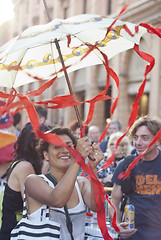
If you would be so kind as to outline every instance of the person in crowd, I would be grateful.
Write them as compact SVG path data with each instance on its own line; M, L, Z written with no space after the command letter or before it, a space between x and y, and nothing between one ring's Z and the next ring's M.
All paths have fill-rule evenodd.
M9 113L5 114L3 114L0 119L0 196L2 192L3 191L6 180L6 171L10 165L13 159L12 153L14 150L14 143L16 142L17 138L14 126L13 125L14 121L13 116ZM1 110L5 105L7 103L3 100L0 100L0 106Z
M117 176L124 171L125 158L118 165L112 178L114 185L112 193L111 201L115 208L116 209L117 223L120 228L120 234L121 239L136 240L156 240L161 239L161 173L161 152L158 147L160 143L160 137L147 151L147 148L154 138L154 137L161 129L161 120L157 118L146 116L144 116L137 119L133 125L130 131L130 136L131 136L138 155L140 154L144 155L141 158L131 171L130 176L128 182L131 186L130 190L127 194L129 199L129 203L134 205L135 209L135 228L129 229L124 229L128 224L121 219L120 206L120 202L122 198L123 193L122 189L124 179L121 179ZM109 205L109 215L112 220L113 214L113 210Z
M28 175L33 173L36 174L40 174L43 163L43 160L39 158L35 147L38 141L33 131L31 123L27 123L20 133L18 138L14 145L15 150L14 155L14 160L7 172L7 183L5 187L2 208L2 223L0 233L0 240L10 240L10 234L11 230L15 227L21 215L23 207L24 185L25 180ZM41 131L45 131L49 130L49 126L42 124L40 128Z
M14 120L13 125L15 128L15 132L16 130L15 135L18 136L19 136L20 132L21 129L20 129L19 125L21 121L21 114L18 112L13 116Z
M124 136L122 140L120 142L115 152L115 163L114 163L117 167L118 162L124 158L125 156L129 155L131 151L131 147L130 140L128 136ZM111 135L109 139L107 148L106 153L108 157L111 157L115 149L116 142L117 142L120 137L122 137L123 133L124 132L117 131L119 132L116 132L112 134Z
M47 119L48 113L47 109L41 106L39 106L35 107L35 108L39 118L40 123L45 124L47 124ZM46 173L48 170L49 166L48 162L44 159L42 169L42 173Z
M99 144L100 135L100 131L98 127L94 125L93 125L89 127L88 131L88 135L89 139L92 144L94 143Z
M131 150L130 144L130 140L128 136L125 136L121 141L118 146L115 152L115 157L114 161L110 167L99 172L98 175L100 180L104 185L108 187L112 187L113 185L112 181L111 180L112 177L115 169L119 162L126 156L130 154ZM105 155L105 159L98 165L99 169L101 165L103 165L108 158L111 157L115 149L116 144L117 140L123 135L123 133L119 131L111 134L109 139L107 149Z
M78 121L76 120L75 120L71 122L70 123L68 126L69 128L75 136L76 138L80 138L80 125Z
M39 120L39 121L41 124L45 124L51 127L51 125L52 124L48 123L47 119L48 113L47 109L41 106L35 106L35 109L37 113ZM31 121L30 120L30 119L28 115L26 117L25 124Z
M35 108L39 118L40 123L46 123L47 119L47 113L48 115L47 109L41 106L39 106L35 107Z
M40 140L37 149L40 155L43 155L45 159L49 161L50 166L49 173L56 179L58 183L55 187L50 180L43 175L43 180L42 175L38 176L34 174L28 176L25 182L25 186L27 198L28 210L28 216L29 220L34 221L41 217L41 211L44 207L44 205L48 205L50 208L49 219L57 222L61 225L60 230L60 240L72 240L66 225L66 220L64 212L64 206L67 205L70 217L73 227L73 240L84 239L85 225L86 206L93 211L96 211L96 206L93 185L91 181L84 177L78 177L78 174L80 167L66 147L62 146L57 146L47 142ZM77 139L68 128L53 128L47 132L58 135L69 148L74 148L86 159L90 153L94 159L92 162L89 158L89 166L97 176L96 166L102 159L104 155L97 144L91 144L87 136Z
M75 120L71 122L70 123L68 126L68 127L76 137L76 138L80 138L80 123L77 121L79 120ZM85 136L89 135L88 134L88 126L86 126L85 131Z
M107 148L109 138L112 133L119 131L121 131L121 129L122 127L120 122L118 121L112 120L108 129L106 137L101 141L100 146L101 150L105 153ZM108 125L108 118L106 121Z

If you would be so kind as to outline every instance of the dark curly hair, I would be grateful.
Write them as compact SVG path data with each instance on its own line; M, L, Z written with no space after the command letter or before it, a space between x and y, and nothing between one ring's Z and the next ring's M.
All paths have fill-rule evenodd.
M39 140L36 136L33 130L31 123L27 123L20 133L20 134L17 140L14 145L15 150L13 154L14 158L14 162L18 160L23 161L23 160L27 161L31 163L34 169L36 174L40 174L41 172L42 165L43 159L40 159L40 158L36 150L36 145L37 145ZM50 128L49 126L45 124L41 124L40 129L40 131L47 132Z
M53 128L48 131L46 132L49 133L55 134L59 136L60 135L67 135L72 141L75 148L76 148L77 140L75 136L74 136L69 128ZM48 152L48 148L50 143L45 141L42 139L40 139L38 144L36 148L37 151L40 157L43 158L44 156L43 157L43 152L46 151Z

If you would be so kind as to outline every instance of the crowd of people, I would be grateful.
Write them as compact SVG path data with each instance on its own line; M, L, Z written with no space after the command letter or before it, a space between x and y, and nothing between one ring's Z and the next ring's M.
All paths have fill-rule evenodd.
M41 124L40 131L52 134L58 136L65 145L55 145L36 137L31 124L29 120L22 129L16 127L21 120L21 115L19 112L14 118L10 115L0 118L0 134L1 138L5 136L5 140L1 147L5 155L0 156L2 159L6 155L8 158L0 160L1 201L0 212L0 240L9 240L11 232L22 217L24 194L25 188L25 196L27 203L27 212L29 220L34 223L38 218L42 218L41 212L48 206L50 210L49 214L51 219L60 225L60 239L63 240L81 240L85 239L85 218L87 209L95 212L97 211L93 184L87 174L81 171L81 167L74 158L71 150L75 150L82 157L105 188L110 186L112 191L107 191L113 205L116 210L116 219L117 225L120 229L118 239L141 240L160 239L161 235L160 207L161 185L160 163L161 159L160 144L160 137L147 149L152 140L161 129L161 120L146 116L138 118L130 130L129 135L123 137L116 148L117 141L122 137L123 133L120 122L112 120L108 129L106 137L100 142L101 131L98 126L94 125L87 127L84 136L80 138L80 126L78 121L74 121L69 124L68 128L56 127L47 124L47 110L41 107L37 107L36 110ZM125 195L129 202L135 206L135 227L128 229L127 224L122 216L120 208L123 198ZM133 162L140 154L141 156L130 172L129 178L125 179L118 176L126 171L125 164L129 155ZM72 224L72 234L66 224L66 217L64 206L67 206ZM101 168L114 153L115 158L112 164L107 168ZM112 222L114 210L109 204L108 209L108 214ZM47 176L48 173L56 180L57 185L53 185L52 181ZM10 132L11 127L15 130ZM2 107L5 104L1 102Z

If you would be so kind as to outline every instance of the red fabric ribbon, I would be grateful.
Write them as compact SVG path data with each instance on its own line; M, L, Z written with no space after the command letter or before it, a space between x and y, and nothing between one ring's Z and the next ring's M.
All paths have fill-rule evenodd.
M109 234L107 229L106 222L104 205L105 197L111 206L114 208L105 192L102 184L98 180L89 166L85 162L81 155L75 150L69 149L61 139L57 135L49 134L44 133L39 131L40 123L34 106L35 102L32 103L29 98L34 96L38 96L50 87L52 86L56 79L54 76L51 80L44 84L43 85L40 78L32 77L36 80L40 81L41 86L37 90L31 91L26 94L18 94L13 88L10 94L0 92L0 97L8 100L4 107L0 108L0 116L4 113L10 111L8 110L14 109L13 114L18 111L24 108L26 109L32 125L37 136L44 139L44 140L56 145L62 145L68 148L71 153L74 157L76 162L80 165L84 172L88 174L89 177L93 183L95 194L97 208L98 224L101 230L104 239L112 239ZM106 86L104 90L99 94L93 98L84 102L89 103L90 106L87 118L82 130L81 134L83 137L85 126L88 125L92 120L96 102L109 98L109 96L105 96L110 85L110 76L114 80L118 90L118 94L112 105L110 112L111 114L111 119L117 105L119 97L119 79L115 72L109 67L108 63L108 59L106 55L98 49L97 44L93 45L86 43L89 49L85 55L81 59L81 61L93 51L97 49L102 55L104 60L103 63L105 67L107 74ZM128 122L128 126L121 138L116 142L116 148L121 140L127 133L131 126L132 126L138 115L139 101L144 92L146 81L147 74L151 71L154 65L155 61L153 57L146 53L139 50L139 46L135 44L134 49L141 58L145 60L149 63L146 67L144 75L144 78L136 96L134 103L133 102L131 113ZM83 102L77 102L73 95L68 95L64 96L55 97L50 100L37 102L36 104L45 105L45 107L55 109L59 108L72 107L76 105L82 104ZM140 26L145 27L149 33L154 34L161 38L161 28L155 28L145 23L140 23L135 29L136 34ZM119 177L127 177L129 174L132 168L143 155L144 153L136 158L130 165L125 174ZM121 14L126 10L127 6L128 5L124 6L119 15L113 22L107 30L106 36ZM114 159L114 153L111 158L108 159L104 166L102 166L102 169L110 166ZM146 151L158 140L161 134L160 130L151 143L148 147ZM116 224L116 211L114 211L114 216L112 221L112 225L118 232L119 230ZM108 128L110 124L108 125L101 135L100 142L105 136ZM124 25L123 27L129 35L133 36L129 29ZM67 36L67 37L69 47L71 40L71 36ZM59 72L65 71L69 67L63 67ZM16 97L18 97L20 101L14 102ZM17 70L20 70L20 67L17 67ZM52 75L56 76L57 73Z

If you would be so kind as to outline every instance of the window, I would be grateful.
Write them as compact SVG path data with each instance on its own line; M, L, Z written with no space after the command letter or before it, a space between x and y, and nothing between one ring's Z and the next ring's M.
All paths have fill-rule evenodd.
M86 10L87 6L87 0L84 0L83 3L83 14L85 14L87 9Z
M107 15L110 15L111 13L112 4L112 0L108 0L107 11Z
M149 99L149 95L147 94L143 94L143 95L140 100L139 105L139 112L138 115L140 116L149 114L148 113Z
M105 108L104 115L105 119L110 118L111 114L110 116L111 103L111 99L106 100L104 101L105 103ZM107 94L105 94L111 96L112 91L112 87L111 85L107 91Z
M34 25L38 25L39 23L39 16L35 16L34 18L33 16L32 23Z

